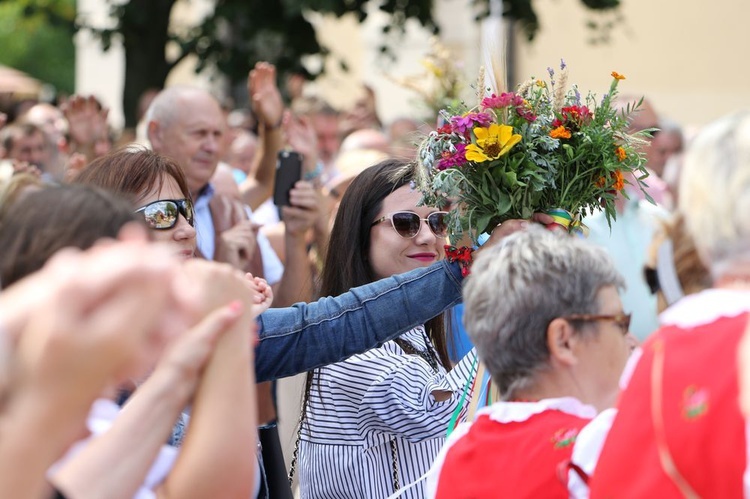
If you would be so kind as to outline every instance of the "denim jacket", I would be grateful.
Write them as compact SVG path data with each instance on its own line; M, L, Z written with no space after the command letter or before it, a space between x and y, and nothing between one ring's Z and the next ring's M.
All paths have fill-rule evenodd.
M321 366L341 361L351 356L379 346L418 325L424 323L461 301L462 276L458 264L444 260L427 267L418 269L355 288L337 297L327 297L310 304L299 303L289 308L268 309L259 318L259 343L255 351L256 377L258 382L281 378L308 371Z

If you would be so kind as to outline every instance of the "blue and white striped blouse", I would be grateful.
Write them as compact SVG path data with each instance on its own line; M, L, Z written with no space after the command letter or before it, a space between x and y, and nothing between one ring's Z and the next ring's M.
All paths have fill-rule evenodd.
M475 355L472 351L448 374L441 365L436 373L428 362L418 355L407 355L395 342L391 341L380 347L318 370L308 397L306 416L302 424L299 452L299 472L301 498L357 498L384 499L394 492L393 454L391 440L396 446L399 487L404 486L418 479L428 470L444 443L446 431L452 415L462 398L462 392L471 373ZM424 327L420 326L400 336L418 350L435 349L425 343ZM424 486L420 485L404 493L403 498L424 498ZM430 394L437 390L454 392L450 399L438 403ZM465 398L464 405L468 405L470 393Z

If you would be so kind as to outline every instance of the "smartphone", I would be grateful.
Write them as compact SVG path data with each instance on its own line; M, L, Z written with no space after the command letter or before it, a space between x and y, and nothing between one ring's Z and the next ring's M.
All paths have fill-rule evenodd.
M297 181L301 180L302 170L302 156L296 151L284 150L279 152L275 179L273 199L276 206L288 206L290 203L289 192Z

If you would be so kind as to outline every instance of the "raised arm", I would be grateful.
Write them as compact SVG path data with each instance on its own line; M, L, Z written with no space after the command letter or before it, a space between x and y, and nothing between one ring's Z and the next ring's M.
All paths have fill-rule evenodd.
M254 110L260 121L262 129L262 137L263 143L261 160L254 176L249 176L240 187L244 203L248 205L254 210L272 195L275 178L277 155L282 146L281 126L284 108L280 93L276 83L276 70L274 66L260 61L250 73L248 79L248 92Z
M299 303L289 308L269 309L260 316L260 342L256 350L256 375L259 381L275 379L311 370L317 367L343 360L354 354L373 348L432 318L461 301L461 273L458 266L445 261L357 288L335 298L328 297L309 304Z
M445 261L381 280L352 290L337 297L327 297L310 304L299 303L290 308L270 309L260 316L260 342L256 350L256 376L260 382L305 372L324 365L337 362L375 347L432 318L461 301L462 272L458 264ZM525 228L529 222L522 220L510 220L495 229L485 246L496 244L509 234ZM543 214L533 218L541 223L550 223L552 218Z
M215 497L246 499L251 496L254 484L256 433L257 429L255 399L255 387L252 366L253 359L251 343L247 333L254 329L256 292L247 282L242 274L226 266L221 266L208 262L190 262L203 282L201 304L208 310L229 303L241 315L231 328L221 337L200 380L193 403L188 431L175 466L158 492L158 497L183 499Z

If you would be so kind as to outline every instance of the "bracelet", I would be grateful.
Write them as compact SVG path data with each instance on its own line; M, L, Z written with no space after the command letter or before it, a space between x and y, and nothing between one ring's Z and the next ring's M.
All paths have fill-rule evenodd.
M316 179L322 175L323 171L323 165L319 160L316 164L315 169L309 172L304 172L303 179L307 181L312 181Z
M449 263L457 262L461 270L462 277L468 276L470 272L470 267L473 260L473 255L474 249L466 246L463 246L459 248L449 245L444 246L446 257Z

